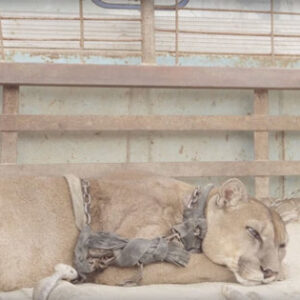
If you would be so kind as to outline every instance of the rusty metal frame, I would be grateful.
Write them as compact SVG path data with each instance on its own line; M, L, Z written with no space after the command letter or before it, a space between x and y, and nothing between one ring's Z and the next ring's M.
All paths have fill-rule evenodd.
M57 175L69 171L81 175L99 176L108 170L136 168L149 171L157 171L166 175L181 177L214 176L256 176L256 191L258 196L265 197L269 194L269 176L277 176L300 175L300 161L268 161L268 131L300 131L300 116L269 116L268 111L268 89L300 89L300 70L276 69L245 69L223 68L185 67L178 66L170 67L147 65L134 66L98 65L37 64L0 63L0 85L4 85L4 97L3 112L0 116L0 131L3 135L0 173L6 175L30 174ZM152 162L144 163L98 164L22 165L17 165L17 132L46 131L117 131L125 132L140 131L150 132L157 131L202 131L213 130L250 131L254 132L255 146L255 161L241 162L237 161L227 162L158 163ZM19 85L59 86L131 87L158 88L213 88L254 89L254 115L248 116L159 116L155 115L143 116L88 116L18 115L18 109Z
M220 176L224 177L269 176L299 176L300 172L300 161L206 161L196 162L172 162L126 163L83 163L39 164L26 164L22 165L16 164L0 164L0 173L2 177L25 176L60 176L71 173L83 177L97 177L118 170L137 170L146 171L173 177L182 178L205 177Z
M3 85L3 112L0 116L0 131L2 135L2 145L0 161L0 173L6 176L27 175L42 175L55 176L67 173L73 173L84 177L99 176L108 171L131 168L161 173L169 176L184 177L215 176L255 176L256 196L266 198L269 194L269 176L279 176L300 175L300 161L268 161L268 131L300 131L300 117L292 116L268 116L268 89L300 89L300 71L283 69L253 69L155 66L156 51L155 46L154 1L142 0L142 9L141 18L84 18L82 0L79 0L79 18L50 18L28 17L19 19L80 20L80 49L58 49L62 51L76 52L81 54L102 51L95 49L86 49L85 45L84 26L84 20L107 20L140 22L142 35L140 39L124 39L125 42L141 42L141 52L144 65L136 66L105 66L89 65L0 63L0 85ZM151 154L149 154L149 163L132 163L127 153L127 163L102 164L67 164L17 165L17 140L19 132L42 131L116 131L122 131L128 134L128 143L127 150L130 149L130 131L144 131L150 134L154 131L200 131L215 130L220 131L229 130L250 131L254 133L255 161L205 162L169 162L161 163L151 162ZM168 88L253 89L254 113L250 116L122 116L80 116L18 115L19 85L44 86L119 87ZM228 11L263 13L271 14L271 53L262 55L271 55L272 59L276 56L274 49L274 14L289 14L284 12L273 11L273 0L270 0L271 11L255 11L223 10ZM178 0L175 2L175 49L176 65L179 61L179 55L184 54L178 50L179 34L186 32L180 30ZM3 59L7 47L1 44ZM0 17L0 21L9 17ZM221 10L206 10L210 11L223 11ZM235 34L229 32L221 34ZM213 32L206 34L218 34Z
M299 54L279 54L275 53L275 43L274 39L277 37L294 38L299 38L300 36L299 34L274 34L274 15L300 15L300 12L286 12L274 11L274 0L270 0L270 10L257 10L235 9L228 9L198 8L186 7L180 8L180 11L199 11L232 13L253 13L266 14L270 15L270 33L257 33L251 32L247 33L239 32L219 31L215 31L191 30L181 30L179 27L179 9L176 4L175 27L174 29L165 29L157 27L155 28L156 32L173 33L175 34L175 51L166 51L170 54L174 54L176 63L177 65L179 60L178 56L187 54L183 51L179 51L179 35L182 34L208 35L229 36L263 37L270 37L270 53L241 53L237 51L235 52L208 52L198 51L188 52L188 54L209 55L237 55L270 56L273 63L275 59L275 55L279 57L285 56L288 57L292 57L299 56ZM178 0L175 0L177 4Z
M257 109L256 114L249 116L203 116L157 115L135 116L129 115L111 116L89 115L18 115L5 112L0 116L0 131L5 132L82 132L100 131L135 132L144 132L161 131L172 132L195 131L237 131L241 132L250 131L254 131L258 133L285 131L300 131L300 116L277 116L261 115ZM267 159L265 155L258 155L259 159ZM265 143L258 138L258 144Z
M180 0L174 0L175 21L175 25L174 29L155 28L155 32L174 32L175 36L175 51L157 51L157 53L168 54L174 55L177 64L180 56L184 56L186 53L180 50L179 46L180 42L179 35L186 33L198 35L243 36L250 36L270 37L270 52L250 53L235 51L206 52L202 51L196 51L187 53L192 54L204 55L208 54L213 55L238 55L269 56L273 61L275 57L299 57L300 53L276 53L275 38L281 37L290 38L299 38L300 34L278 34L274 32L274 15L295 15L300 16L300 12L279 11L275 11L273 0L270 0L270 9L268 10L226 9L200 8L182 7L179 6ZM78 38L52 39L54 38L10 38L1 33L0 27L0 46L2 59L8 50L44 54L48 54L57 53L55 54L76 53L81 56L97 54L102 55L110 55L114 52L123 50L128 55L143 55L143 51L139 48L143 40L143 34L139 37L135 38L121 39L90 39L86 37L84 25L85 21L95 21L136 22L137 26L141 26L142 21L142 17L90 17L86 17L83 12L82 0L79 0L79 16L20 16L4 15L0 13L0 23L6 20L38 20L42 21L53 20L70 21L75 20L80 22L80 33ZM211 31L181 30L179 24L180 11L198 11L238 13L248 13L265 14L270 16L270 32L266 33L258 33L252 32L248 33L223 31ZM57 41L69 41L78 42L78 47L74 48L70 47L63 47L55 46L44 48L45 47L33 46L34 47L20 45L16 46L12 45L6 45L6 41L12 41L42 41L46 42ZM84 47L85 42L92 42L129 43L140 43L137 50L122 48L114 49L108 45L105 49L99 49L96 47ZM155 6L155 9L160 9L160 6Z
M240 68L206 67L170 66L142 65L92 65L70 64L16 63L0 63L0 84L5 85L24 85L47 86L73 86L118 87L142 87L165 88L215 88L219 89L223 88L234 89L300 89L300 70L294 69L266 68Z

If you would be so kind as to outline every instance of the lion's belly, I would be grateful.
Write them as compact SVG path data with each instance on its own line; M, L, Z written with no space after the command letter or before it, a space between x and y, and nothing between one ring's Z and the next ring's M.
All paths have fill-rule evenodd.
M75 244L78 232L74 224L74 220L68 188L63 178L29 177L18 177L20 178L0 179L0 284L0 289L5 291L23 287L31 287L40 279L52 273L54 265L60 262L72 264L72 250Z

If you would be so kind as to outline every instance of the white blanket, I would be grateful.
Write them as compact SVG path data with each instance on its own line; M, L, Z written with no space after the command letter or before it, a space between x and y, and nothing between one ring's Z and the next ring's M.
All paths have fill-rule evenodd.
M115 300L119 299L130 300L134 299L153 300L170 299L174 300L183 299L190 300L211 299L222 300L226 299L237 300L249 299L292 300L300 300L300 223L293 223L287 225L289 236L289 242L287 250L287 255L285 259L287 278L286 280L265 285L246 287L238 284L218 283L202 283L190 285L158 285L135 287L114 287L91 284L73 285L67 282L63 281L54 289L50 295L49 300L69 300L73 299L80 300ZM0 300L17 300L21 299L28 300L32 300L32 289L22 289L22 290L6 293L0 293Z

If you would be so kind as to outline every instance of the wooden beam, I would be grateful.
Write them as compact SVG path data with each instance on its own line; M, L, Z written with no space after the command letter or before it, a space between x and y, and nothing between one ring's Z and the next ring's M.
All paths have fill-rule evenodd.
M10 132L3 132L1 140L1 163L17 163L17 140L18 136L17 132L13 132L14 130ZM3 86L3 104L2 113L7 114L13 116L17 114L19 109L19 86Z
M262 160L269 160L269 134L265 131L259 132L255 131L254 134L254 149L255 159L259 161ZM265 116L269 114L268 94L268 90L254 90L254 114L259 115ZM257 199L269 198L269 177L255 177L255 191Z
M153 87L162 88L166 87L175 88L222 88L245 89L265 88L266 89L300 89L300 70L283 69L243 68L196 67L180 66L122 65L96 65L64 64L12 63L0 63L0 85L12 85L79 86L118 87Z
M84 177L98 177L113 171L120 170L139 170L152 172L168 176L180 178L215 176L233 177L240 176L295 176L300 174L300 161L219 161L217 162L182 162L140 163L96 163L74 164L37 164L15 165L5 165L0 164L0 172L1 176L60 176L69 173Z
M300 116L267 116L263 115L241 116L168 116L163 115L147 116L111 116L89 115L25 115L0 115L0 131L11 132L18 131L18 132L41 131L216 131L257 131L255 134L256 159L267 159L267 140L265 131L300 131Z

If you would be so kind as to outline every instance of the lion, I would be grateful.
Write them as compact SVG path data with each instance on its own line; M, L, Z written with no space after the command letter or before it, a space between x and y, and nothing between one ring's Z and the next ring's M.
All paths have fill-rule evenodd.
M276 212L248 195L244 185L239 179L230 179L210 192L206 207L207 232L203 242L203 254L193 253L187 267L179 267L166 263L157 263L145 266L141 284L169 283L185 284L211 281L236 282L246 285L268 283L282 278L282 264L288 239L284 223ZM72 265L73 259L73 252L79 233L76 227L68 186L63 177L15 177L15 178L0 178L0 271L0 290L7 291L34 286L39 280L52 274L54 266L60 263ZM142 237L149 238L166 235L172 226L182 221L182 213L188 197L194 191L194 186L184 182L154 174L147 174L140 172L121 172L90 180L92 202L91 206L92 230L97 231L111 231L128 238ZM89 280L96 283L115 285L135 275L136 268L124 268L110 267L103 272L96 274Z

